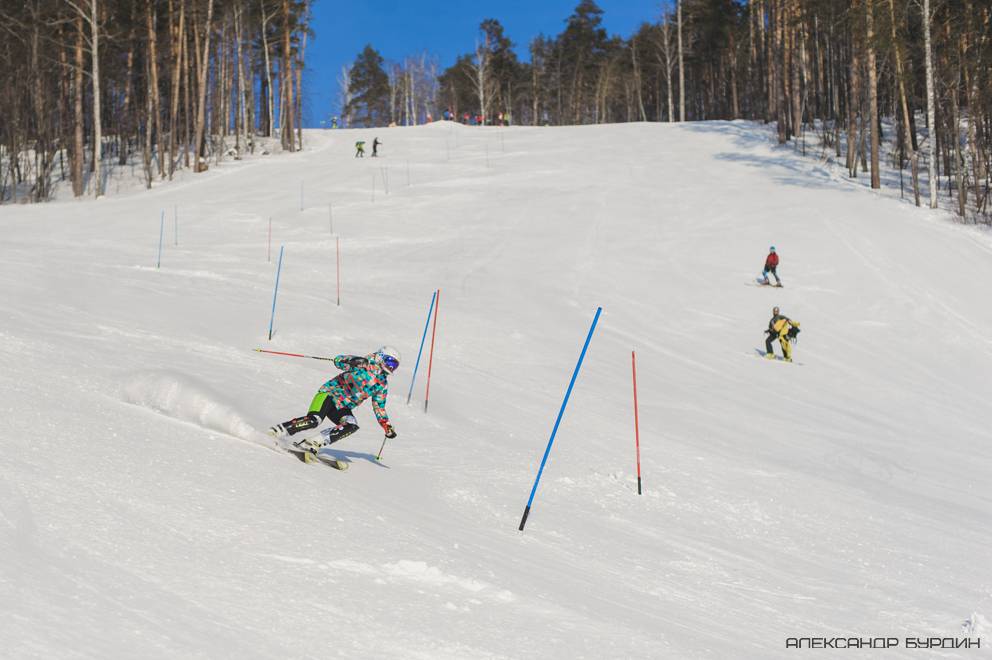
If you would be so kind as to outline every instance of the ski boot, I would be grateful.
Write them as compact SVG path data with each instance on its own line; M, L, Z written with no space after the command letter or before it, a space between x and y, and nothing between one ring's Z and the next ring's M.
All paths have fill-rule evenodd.
M352 415L347 415L341 418L341 423L333 428L325 429L320 432L323 439L323 447L332 444L356 432L359 428L357 421Z
M293 435L299 432L315 428L320 424L320 419L316 415L308 414L271 427L268 433L277 438L282 438Z

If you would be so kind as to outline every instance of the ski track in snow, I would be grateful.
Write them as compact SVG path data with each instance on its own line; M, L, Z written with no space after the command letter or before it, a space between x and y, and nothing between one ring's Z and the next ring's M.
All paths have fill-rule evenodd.
M992 312L983 283L992 280L990 235L849 184L832 171L772 144L766 128L743 121L694 124L490 129L447 124L368 131L309 131L305 152L214 166L208 174L96 201L0 207L0 287L6 295L0 336L0 656L15 658L660 658L687 659L840 657L829 651L784 649L787 636L982 637L987 648L992 604L992 436L987 381L992 369ZM318 355L365 352L396 344L406 359L392 379L388 409L400 436L385 444L367 404L356 411L361 430L332 448L353 466L345 473L299 463L259 430L305 412L316 389L334 373L326 362L253 353L256 347ZM541 481L525 534L516 528L592 313L604 309ZM794 367L757 358L772 305L803 324ZM432 290L441 289L429 415L422 411L428 356L422 359L411 406L404 404ZM635 491L630 350L637 350L643 496ZM853 652L843 657L989 658L983 650ZM751 287L771 243L781 254L784 288ZM384 142L382 159L355 161L350 145L378 133ZM272 341L267 336L279 246L285 249ZM342 305L336 305L336 239L341 238ZM161 210L167 222L161 268L156 267ZM390 194L383 194L381 168L389 168ZM175 245L172 207L181 220Z

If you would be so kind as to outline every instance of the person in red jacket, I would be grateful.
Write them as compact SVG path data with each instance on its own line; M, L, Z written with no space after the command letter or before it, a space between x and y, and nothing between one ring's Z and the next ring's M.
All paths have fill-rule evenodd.
M766 259L763 271L763 284L769 285L770 281L768 277L770 272L775 278L776 282L775 286L782 287L781 281L777 273L777 267L779 263L779 258L773 245L769 249L769 253Z

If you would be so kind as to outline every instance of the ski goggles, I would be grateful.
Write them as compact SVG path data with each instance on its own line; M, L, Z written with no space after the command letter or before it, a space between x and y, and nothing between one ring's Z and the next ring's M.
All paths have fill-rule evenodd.
M386 368L389 372L393 372L397 369L399 365L399 361L395 357L386 355L387 356L383 356L383 363Z

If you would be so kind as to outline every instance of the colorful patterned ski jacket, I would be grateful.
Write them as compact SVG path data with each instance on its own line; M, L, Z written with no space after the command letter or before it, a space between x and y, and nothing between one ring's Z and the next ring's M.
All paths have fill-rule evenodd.
M389 420L385 407L388 393L388 372L383 364L381 355L374 353L363 357L344 355L336 356L333 361L335 366L343 372L326 383L318 390L329 395L338 409L353 409L362 403L371 397L373 410L378 422L384 430L388 430Z

